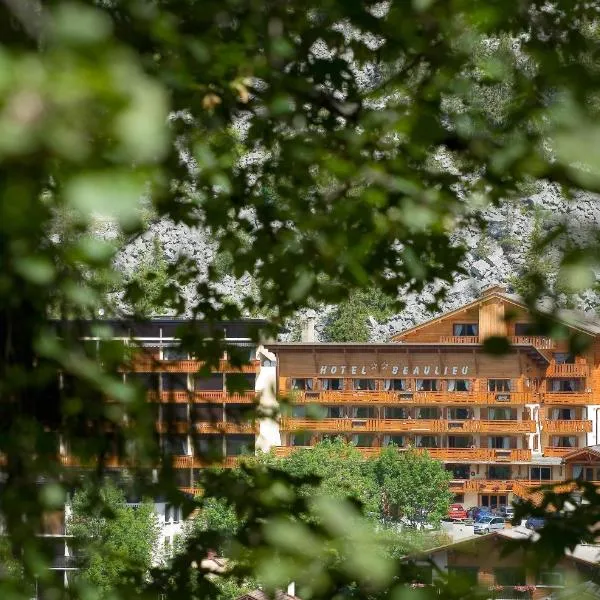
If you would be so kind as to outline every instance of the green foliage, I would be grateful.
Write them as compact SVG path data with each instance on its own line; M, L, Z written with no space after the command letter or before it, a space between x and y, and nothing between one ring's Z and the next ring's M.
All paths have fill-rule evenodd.
M67 523L67 533L74 536L80 570L78 576L81 584L91 585L102 594L107 594L116 588L128 585L133 581L141 585L149 572L158 536L158 525L152 503L146 502L135 508L126 505L123 492L112 484L101 488L99 498L90 490L79 490L74 494L71 507L72 513Z
M384 449L373 464L374 475L381 489L384 500L384 516L388 518L392 507L413 526L424 523L438 524L443 517L447 515L452 496L449 490L450 473L444 469L440 462L431 458L428 454L411 450L401 453L392 445Z
M397 305L392 297L388 296L375 287L370 289L360 290L351 293L348 299L339 304L334 310L324 330L324 335L327 341L340 342L365 342L369 340L369 329L368 318L371 317L378 321L384 320L392 315Z

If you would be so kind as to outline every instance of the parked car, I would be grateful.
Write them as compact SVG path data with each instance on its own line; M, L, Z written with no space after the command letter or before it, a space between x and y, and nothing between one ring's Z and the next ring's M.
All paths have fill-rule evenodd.
M467 511L468 517L475 521L484 516L491 516L491 513L488 507L472 507Z
M448 517L453 520L462 520L467 519L467 513L464 508L461 504L451 504L448 510Z
M545 524L545 519L542 517L529 517L526 521L525 525L528 529L533 530L538 530L542 528Z
M505 529L505 520L503 517L491 516L485 516L476 521L474 525L474 534L484 534L489 533L496 530Z
M514 509L512 506L502 505L498 510L498 516L504 517L507 520L511 520L514 516Z

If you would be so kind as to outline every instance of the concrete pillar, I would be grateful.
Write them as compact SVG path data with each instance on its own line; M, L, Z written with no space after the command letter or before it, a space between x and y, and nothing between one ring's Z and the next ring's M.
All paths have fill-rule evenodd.
M269 452L272 447L281 446L281 435L278 421L270 415L278 408L278 404L276 395L277 391L277 375L276 358L275 354L260 346L257 350L256 356L261 364L259 372L256 377L255 390L259 397L259 411L266 416L260 418L259 423L259 432L256 439L256 451Z
M474 419L476 420L480 420L481 416L481 408L478 406L477 406L473 408Z
M592 431L586 434L586 445L595 445L599 443L600 435L600 405L591 405L587 407L587 417L592 423Z

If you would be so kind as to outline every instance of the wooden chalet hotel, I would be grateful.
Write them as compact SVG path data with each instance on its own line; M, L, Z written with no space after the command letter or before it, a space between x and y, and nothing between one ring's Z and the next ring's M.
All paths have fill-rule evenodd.
M328 437L343 436L357 446L366 457L377 453L391 442L402 448L425 448L453 473L452 487L457 501L472 505L497 506L511 502L513 494L523 495L530 486L573 478L600 481L600 453L589 447L600 443L598 437L600 413L600 324L569 318L567 325L593 339L589 351L583 356L570 356L563 345L547 338L529 335L528 314L517 296L506 294L501 287L488 288L478 300L396 335L389 343L270 343L267 348L276 355L278 394L289 394L293 404L291 417L281 419L277 452L280 456ZM491 335L508 336L514 351L498 357L483 353L482 340ZM323 406L325 418L318 420L308 418L306 408L311 402ZM516 315L509 322L504 315Z

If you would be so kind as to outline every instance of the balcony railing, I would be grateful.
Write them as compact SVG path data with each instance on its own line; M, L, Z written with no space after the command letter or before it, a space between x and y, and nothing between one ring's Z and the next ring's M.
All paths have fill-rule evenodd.
M194 422L191 426L192 430L198 433L256 433L258 428L257 424L249 422L232 422L217 421L213 422Z
M567 454L577 449L573 447L561 447L545 446L543 449L543 456L548 457L559 457L561 458Z
M479 339L480 340L479 336L440 336L440 343L455 344L480 344Z
M294 431L305 430L335 432L340 431L395 432L430 433L454 432L499 433L509 434L522 433L534 433L536 429L534 421L506 421L472 420L458 421L423 419L385 419L363 418L328 418L320 420L287 418L281 420L281 430L286 431Z
M562 405L586 405L596 403L593 399L591 391L582 391L578 392L544 392L540 394L540 401L545 404Z
M577 361L574 363L557 363L553 360L546 370L546 377L589 377L589 367L586 361L582 361Z
M127 370L134 372L158 372L181 373L196 373L204 366L205 362L196 360L161 360L148 358L143 356L134 358L128 366ZM233 366L228 360L220 360L216 368L212 370L216 372L232 372L255 373L259 370L260 362L255 360L239 368Z
M547 350L556 348L556 342L550 338L543 336L512 336L508 338L510 342L515 345L531 345L538 349Z
M515 462L531 462L531 451L523 449L507 450L502 450L482 448L446 448L412 449L418 452L423 452L427 451L432 458L448 462L500 462L504 461ZM279 457L285 457L300 449L310 449L310 446L284 446L286 447L275 447L275 455ZM368 458L378 456L384 448L382 447L359 447L355 447L364 457ZM398 448L398 451L402 452L407 450L407 448Z
M169 391L167 390L162 392L152 391L147 392L147 399L151 402L176 403L230 403L234 404L247 403L249 404L255 402L257 398L256 392L251 390L239 393L230 393L223 391Z
M547 433L554 433L558 434L565 433L565 434L572 433L588 433L592 431L592 420L544 420L542 423L542 430Z

